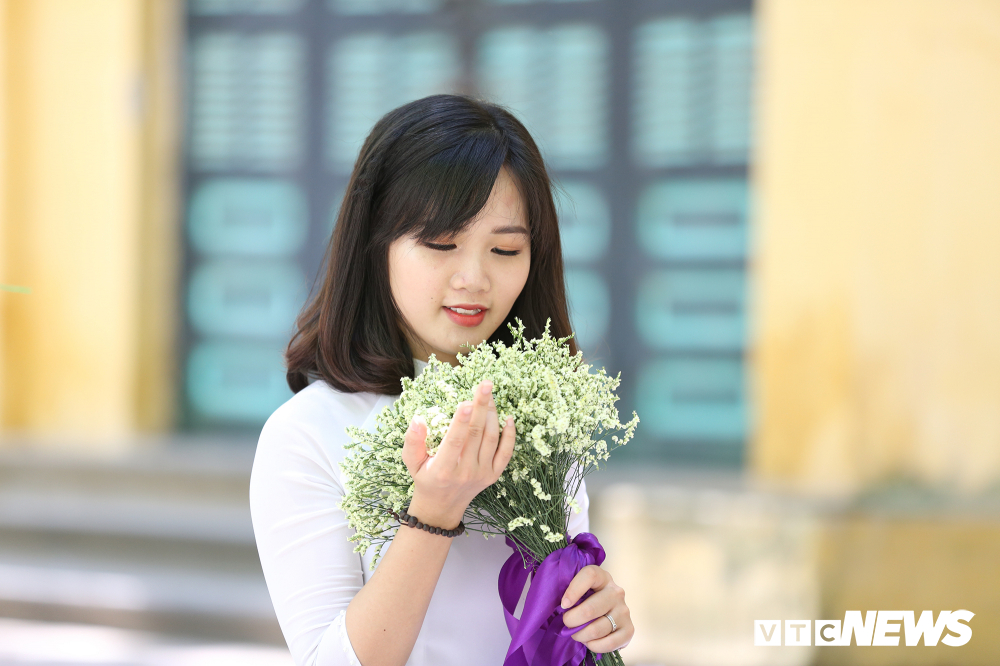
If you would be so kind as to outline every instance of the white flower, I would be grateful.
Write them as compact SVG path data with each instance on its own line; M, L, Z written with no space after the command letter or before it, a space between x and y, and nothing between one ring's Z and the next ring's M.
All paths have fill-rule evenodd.
M545 436L546 432L544 427L539 424L532 429L531 434L532 445L542 456L547 457L551 454L551 448L546 441Z
M472 397L481 380L491 379L500 428L509 415L514 419L517 435L513 456L493 488L472 500L463 519L470 530L498 533L518 531L518 539L542 557L564 539L564 524L557 531L548 526L565 520L564 507L581 510L568 491L610 454L608 436L615 447L626 444L633 436L639 417L622 424L615 406L619 377L609 377L603 369L592 372L580 353L570 355L566 340L552 337L547 326L540 338L526 341L522 322L511 327L512 343L484 343L459 356L457 368L431 357L425 370L414 379L403 378L400 398L377 414L375 431L349 427L348 454L340 465L347 491L341 505L355 534L350 537L358 553L391 540L396 526L389 511L399 511L408 506L414 484L400 457L405 434L414 416L422 416L428 427L428 451L433 455L446 433L459 403ZM377 549L373 569L382 551Z
M526 517L520 516L508 522L507 527L508 531L512 531L522 526L529 525L533 525L534 520Z
M543 492L541 484L537 479L533 477L530 481L534 491L534 495L539 498L545 501L551 500L551 494Z
M562 540L563 538L562 534L553 531L544 523L539 525L539 529L544 535L544 539L548 542L554 543Z

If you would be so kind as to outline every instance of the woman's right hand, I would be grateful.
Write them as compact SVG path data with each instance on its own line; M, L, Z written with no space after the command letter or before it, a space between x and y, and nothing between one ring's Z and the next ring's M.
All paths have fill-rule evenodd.
M419 416L412 421L405 435L402 455L403 461L414 480L414 493L408 512L427 524L448 529L457 527L468 505L477 494L497 480L512 456L515 440L515 427L512 418L508 418L501 435L490 381L484 381L478 386L473 400L459 404L450 426L435 455L428 455L426 446L427 426Z

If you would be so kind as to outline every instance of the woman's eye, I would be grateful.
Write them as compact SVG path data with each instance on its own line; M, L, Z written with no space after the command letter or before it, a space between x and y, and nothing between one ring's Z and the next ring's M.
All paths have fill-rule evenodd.
M515 256L519 254L521 250L505 250L498 248L493 248L493 252L499 255L504 256Z
M423 244L430 249L440 251L448 251L456 248L457 246L453 244L446 244L430 243L428 242Z

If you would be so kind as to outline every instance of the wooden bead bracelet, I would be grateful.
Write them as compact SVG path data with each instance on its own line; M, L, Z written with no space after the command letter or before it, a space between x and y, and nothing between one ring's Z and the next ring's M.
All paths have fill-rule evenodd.
M465 526L462 520L457 528L449 530L438 527L427 525L417 520L415 516L409 515L405 510L399 513L394 511L390 511L393 517L400 522L401 525L405 525L418 529L422 529L430 533L445 536L450 538L458 536L465 532Z

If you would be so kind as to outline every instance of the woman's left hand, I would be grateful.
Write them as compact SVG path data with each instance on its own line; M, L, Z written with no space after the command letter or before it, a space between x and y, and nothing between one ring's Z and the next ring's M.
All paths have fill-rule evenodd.
M579 571L570 583L562 599L562 608L570 608L563 614L563 624L570 628L576 627L596 618L596 620L574 634L572 638L585 644L592 652L604 654L627 646L634 634L634 627L631 620L629 609L625 602L625 594L623 589L615 584L610 574L596 565L588 565ZM574 606L585 593L591 589L595 592L578 605ZM612 617L617 626L616 630L612 631L612 623L603 616L608 614Z

